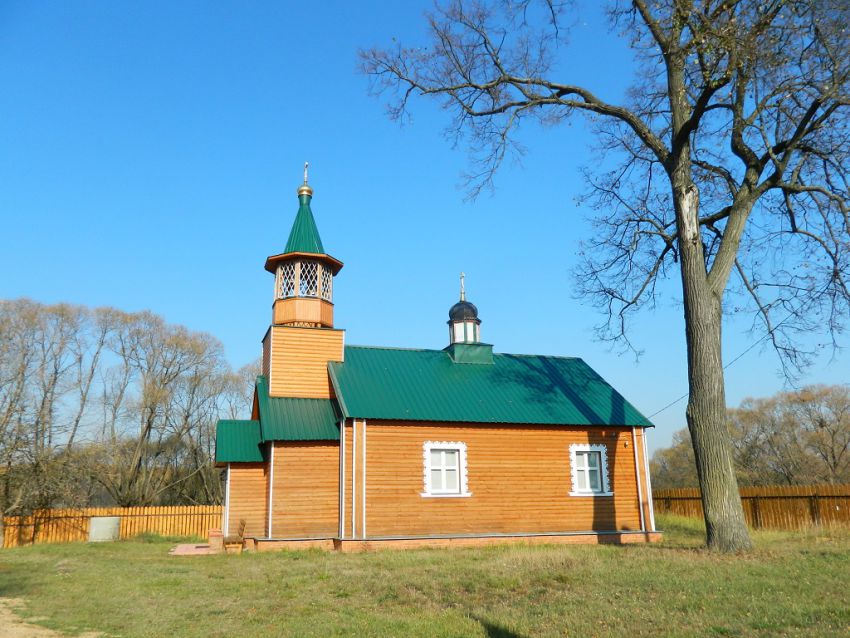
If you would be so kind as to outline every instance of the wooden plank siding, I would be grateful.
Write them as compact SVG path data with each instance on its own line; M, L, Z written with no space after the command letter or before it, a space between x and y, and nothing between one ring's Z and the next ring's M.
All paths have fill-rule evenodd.
M7 548L30 544L78 542L87 540L91 517L102 516L120 516L119 538L126 539L145 533L151 533L166 536L190 536L206 538L209 530L221 526L223 507L215 505L207 506L110 507L77 509L58 509L40 510L29 516L5 517L2 547Z
M632 429L611 427L589 430L572 426L527 426L369 421L366 426L366 537L466 534L503 534L640 530L636 470L642 471L642 449L636 469ZM469 497L443 498L422 496L424 467L423 446L426 441L453 441L466 443ZM569 446L573 443L606 444L609 478L614 495L610 497L570 497L571 483ZM356 420L356 485L352 496L353 436L351 420L345 426L345 538L363 537L363 423ZM352 504L357 522L352 535ZM646 509L646 482L642 476Z
M271 328L269 328L262 341L261 374L269 378L271 367Z
M335 441L305 442L288 441L274 443L274 474L272 504L272 538L332 538L338 536L339 496L339 444Z
M315 298L293 297L295 298L277 299L273 306L273 323L277 325L299 322L314 324L320 324L327 327L333 327L333 304L321 298Z
M267 526L268 484L267 463L230 463L230 470L228 530L233 535L238 529L240 520L244 519L246 523L245 536L258 537L265 537Z
M271 329L270 344L270 376L269 380L270 396L277 397L316 398L330 398L334 396L327 369L328 361L343 361L344 330L309 328L273 325Z
M342 438L344 436L344 472L345 478L343 490L343 506L344 510L343 523L343 530L342 537L352 538L356 536L355 529L356 519L353 518L352 493L353 485L353 454L352 450L353 436L353 428L351 419L347 419L343 428Z

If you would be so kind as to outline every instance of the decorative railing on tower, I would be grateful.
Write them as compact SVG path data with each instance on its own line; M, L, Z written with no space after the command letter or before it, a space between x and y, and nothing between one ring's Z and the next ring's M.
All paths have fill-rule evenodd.
M319 298L332 303L332 291L333 271L331 267L314 260L297 260L282 263L277 267L275 286L275 298L280 299L295 297L304 297Z
M327 266L321 265L321 290L320 297L326 301L332 302L333 272Z

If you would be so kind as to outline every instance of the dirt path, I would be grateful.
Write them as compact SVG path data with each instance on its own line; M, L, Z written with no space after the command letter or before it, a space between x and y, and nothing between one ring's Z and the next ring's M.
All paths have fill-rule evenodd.
M25 622L14 611L23 605L23 601L19 599L7 598L0 598L0 638L63 638L67 635L55 631ZM80 633L78 638L97 638L103 634L95 632Z

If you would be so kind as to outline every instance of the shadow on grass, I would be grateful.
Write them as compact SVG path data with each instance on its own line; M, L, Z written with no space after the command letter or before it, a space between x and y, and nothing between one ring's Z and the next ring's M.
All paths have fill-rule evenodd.
M473 615L471 617L479 623L485 631L488 638L526 638L521 634L517 633L503 626L479 617Z
M623 546L624 550L630 551L634 550L638 551L667 552L671 551L688 553L692 552L699 553L707 551L705 526L703 520L667 514L658 514L656 518L656 530L663 535L660 542L648 543L641 543Z
M666 514L657 516L657 529L663 533L663 542L656 544L649 544L648 546L660 548L693 549L704 548L706 539L705 525L702 519L698 519Z
M36 583L35 571L22 569L17 566L3 565L2 554L0 554L0 598L13 598L26 597L30 595Z

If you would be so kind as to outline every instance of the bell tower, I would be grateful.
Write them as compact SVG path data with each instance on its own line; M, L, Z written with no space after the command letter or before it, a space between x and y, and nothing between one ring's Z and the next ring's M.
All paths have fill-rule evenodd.
M284 252L267 258L264 268L275 275L273 311L273 324L309 327L333 327L333 279L343 266L342 262L325 253L311 208L313 190L308 184L308 163L304 164L304 182L297 190L299 206Z
M329 398L332 394L327 368L328 361L343 361L343 331L334 329L333 281L344 264L325 252L311 208L313 190L308 183L308 164L304 164L304 182L297 190L299 206L283 253L267 257L264 269L275 275L271 325L263 340L263 373L269 377L269 391L271 396L314 398Z

